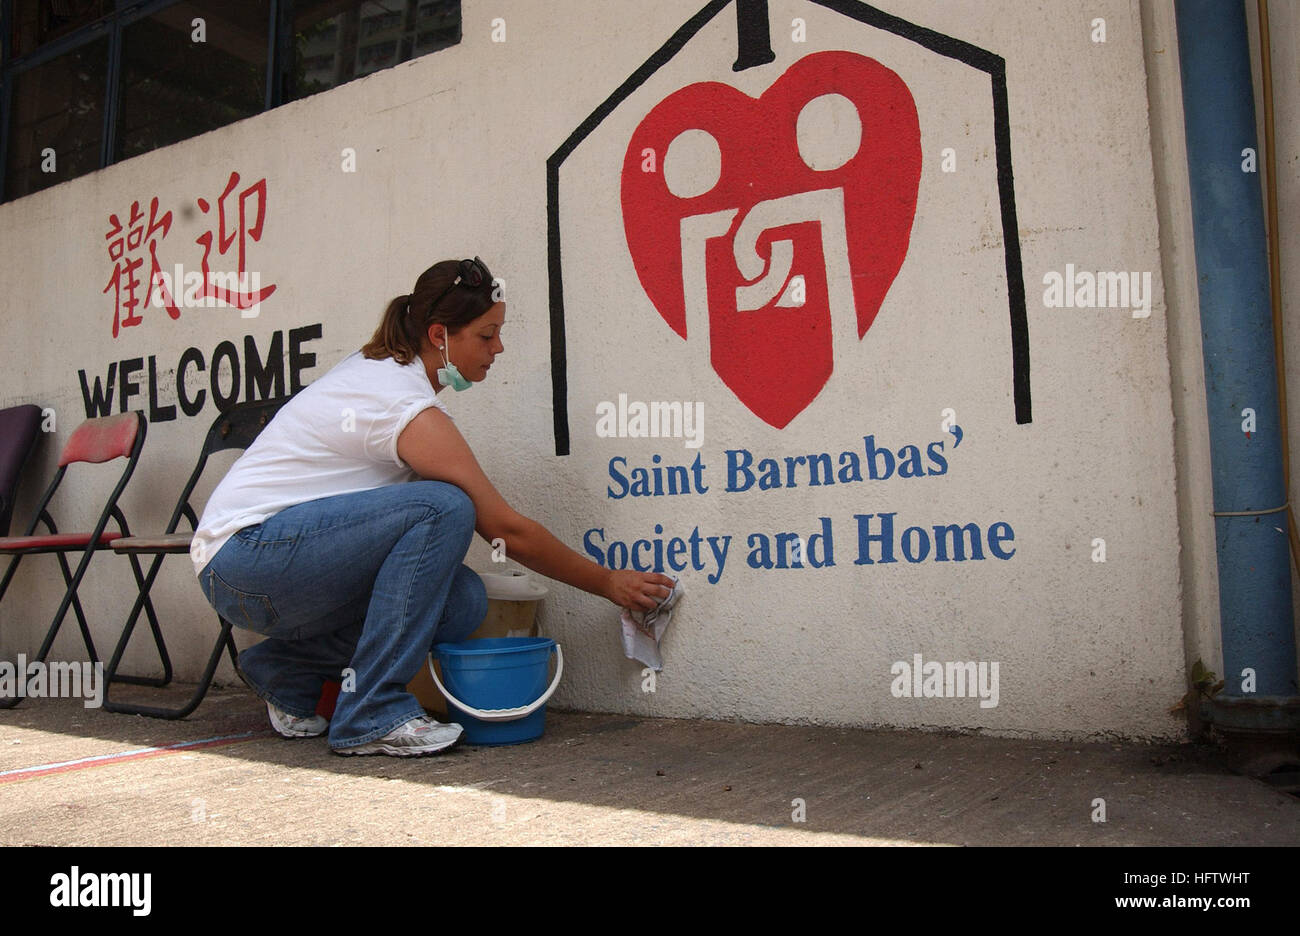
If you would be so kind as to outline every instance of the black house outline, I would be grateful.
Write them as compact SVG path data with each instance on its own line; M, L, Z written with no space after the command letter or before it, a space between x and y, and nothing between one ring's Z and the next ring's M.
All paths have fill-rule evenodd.
M565 332L559 213L559 169L567 157L630 95L677 54L721 9L735 2L739 53L732 70L740 71L776 60L770 44L767 0L712 0L689 19L568 136L547 160L547 213L548 271L554 432L557 457L570 454L567 396L567 352ZM866 25L883 30L989 74L992 86L996 172L1001 212L1011 332L1013 397L1016 424L1032 422L1029 346L1025 291L1014 195L1005 60L992 52L884 12L858 0L806 0Z

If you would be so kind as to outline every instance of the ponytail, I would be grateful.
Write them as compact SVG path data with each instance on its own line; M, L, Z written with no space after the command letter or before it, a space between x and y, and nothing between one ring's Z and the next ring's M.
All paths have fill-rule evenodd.
M419 355L420 343L418 337L413 339L409 332L408 312L412 296L408 294L396 297L388 305L381 321L370 341L361 348L364 357L374 360L380 360L391 357L399 364L405 365L416 359Z

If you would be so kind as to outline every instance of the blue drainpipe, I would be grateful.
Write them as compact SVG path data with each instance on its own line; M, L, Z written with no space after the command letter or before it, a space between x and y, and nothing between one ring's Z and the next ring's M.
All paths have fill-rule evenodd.
M1211 449L1225 688L1209 707L1211 719L1220 727L1271 732L1295 729L1297 679L1289 549L1285 505L1275 359L1265 233L1259 173L1242 171L1243 149L1257 150L1254 98L1243 0L1176 0L1176 17L1184 108ZM1255 411L1256 430L1247 436L1242 427L1245 408ZM1246 668L1255 671L1255 693L1241 691Z

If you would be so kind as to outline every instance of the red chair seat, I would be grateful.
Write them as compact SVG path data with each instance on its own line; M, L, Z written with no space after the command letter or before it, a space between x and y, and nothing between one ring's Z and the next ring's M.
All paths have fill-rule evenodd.
M46 535L38 535L0 538L0 553L8 553L36 549L84 549L90 542L91 536L89 532ZM117 531L105 531L99 538L99 545L106 546L123 535Z

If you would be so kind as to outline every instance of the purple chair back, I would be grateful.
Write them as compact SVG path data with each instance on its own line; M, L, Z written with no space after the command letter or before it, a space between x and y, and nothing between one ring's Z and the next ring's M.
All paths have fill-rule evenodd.
M0 410L0 535L7 537L22 470L39 437L41 408L35 405L28 404Z

